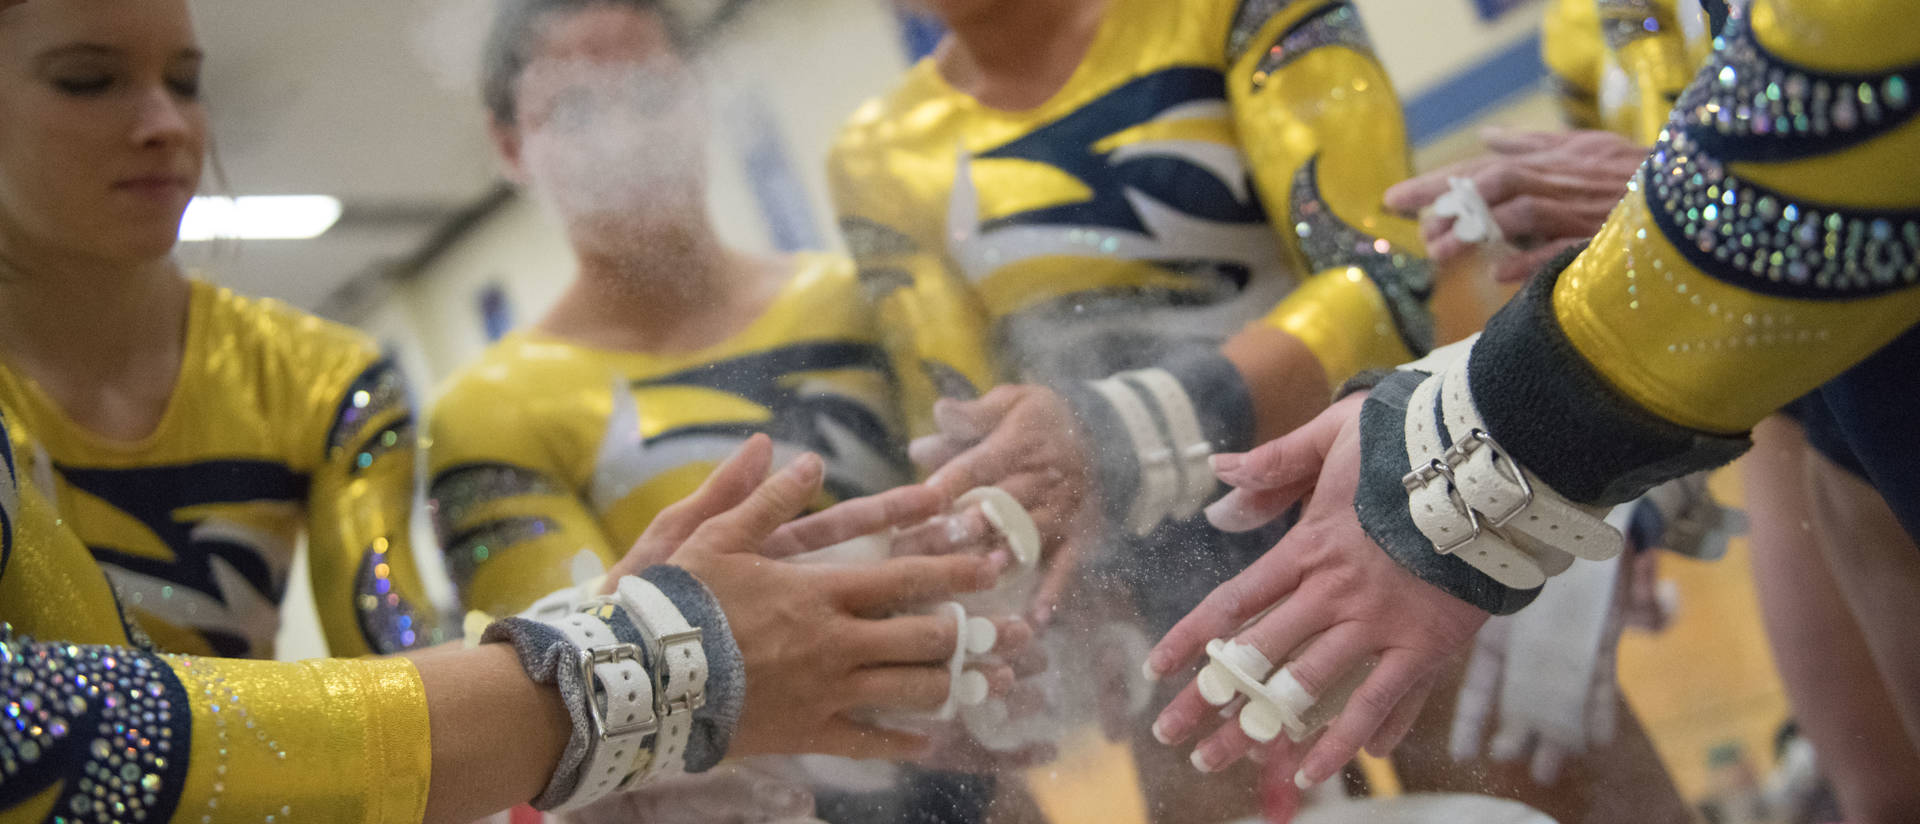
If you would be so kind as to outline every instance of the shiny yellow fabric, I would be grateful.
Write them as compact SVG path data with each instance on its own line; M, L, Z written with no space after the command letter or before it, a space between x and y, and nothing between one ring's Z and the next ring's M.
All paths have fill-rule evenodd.
M1573 124L1583 128L1604 128L1650 145L1657 137L1680 90L1684 88L1711 49L1711 34L1699 3L1688 0L1556 0L1548 6L1543 25L1543 57L1560 88L1562 109Z
M116 607L116 597L107 578L72 531L59 524L56 515L36 488L24 482L17 491L17 506L8 506L7 514L11 520L12 542L4 567L0 567L0 620L13 625L17 631L29 636L80 644L121 645L130 643L129 627Z
M372 653L382 616L427 601L411 565L405 517L412 498L414 443L402 385L354 411L353 389L381 358L365 336L270 301L248 299L197 281L192 286L185 356L169 405L155 432L137 442L112 442L77 425L29 378L0 366L0 394L22 473L53 480L49 496L60 517L93 551L132 613L166 652L271 658L279 603L298 539L306 532L319 613L332 651L339 656ZM394 603L364 610L356 597L356 576L378 546L385 546ZM420 641L430 641L429 612L413 616ZM366 450L364 440L390 437L394 443Z
M412 824L424 818L431 766L430 728L424 691L413 663L403 658L288 663L176 656L157 657L124 647L82 647L9 635L0 639L0 675L8 679L7 705L24 723L37 752L14 746L9 782L22 782L33 791L14 804L0 807L0 823L51 821L50 814L95 821L89 813L118 811L117 820L134 820L137 811L149 822L256 821L308 820L376 824ZM142 699L167 701L151 716L123 716L102 734L94 716L102 705ZM84 681L81 706L58 700L48 685L60 679ZM161 688L173 680L185 694ZM89 797L89 784L103 791ZM114 667L101 669L102 655Z
M927 413L935 397L981 390L999 380L1095 376L1033 373L1035 361L1059 361L1058 352L1031 359L1029 347L1072 347L1078 342L1047 331L1066 331L1117 305L1139 335L1175 328L1150 313L1172 306L1219 306L1219 320L1199 333L1219 340L1268 313L1293 287L1318 272L1347 267L1303 242L1293 204L1297 181L1317 162L1315 208L1412 264L1420 259L1416 226L1382 208L1381 193L1411 172L1398 100L1369 49L1308 23L1341 5L1322 0L1263 5L1227 0L1182 3L1112 0L1077 71L1050 99L1025 112L992 109L946 83L932 59L915 65L893 91L861 108L843 129L830 158L830 178L842 227L903 363L904 404L915 433L931 429ZM1344 280L1320 290L1277 317L1299 318L1323 311L1325 318L1281 328L1302 338L1336 382L1364 365L1345 360L1354 353L1394 349L1344 339L1397 330L1373 282ZM1242 262L1252 274L1237 296L1222 299L1216 286L1181 266L1197 260ZM1220 193L1196 197L1141 169L1156 161Z
M1413 359L1388 320L1388 310L1376 291L1364 288L1366 275L1357 268L1325 271L1307 280L1262 321L1301 340L1319 342L1314 350L1321 363L1341 370L1339 374L1349 377L1362 370L1386 363L1403 363ZM1356 330L1365 330L1372 323L1372 334L1356 334Z
M147 821L311 820L349 822L417 822L423 818L431 757L425 693L412 664L404 659L284 663L148 656L137 626L124 625L106 576L76 535L56 521L43 496L25 475L0 493L10 531L6 564L0 568L0 625L6 626L5 653L0 655L0 683L8 684L4 703L28 725L43 758L30 761L17 745L10 754L21 769L6 779L44 787L16 806L0 808L0 822L40 822L52 814L74 814L72 794L84 777L105 783L104 772L82 774L83 763L125 778L114 791L140 786L141 773L123 774L127 763L171 759L185 782L176 787L149 776L153 812L168 806L170 814ZM115 736L107 749L64 701L53 701L40 687L52 680L73 681L75 672L89 672L86 695L93 711L110 698L126 702L157 681L134 668L137 659L178 680L186 695L167 717L145 717L130 737ZM76 644L104 646L118 667L80 669L95 658ZM60 747L95 754L91 760L50 759Z
M1289 201L1295 171L1316 157L1324 205L1347 224L1409 258L1422 254L1417 223L1389 211L1383 206L1382 192L1412 174L1403 112L1383 69L1372 56L1345 47L1313 49L1258 84L1229 81L1228 88L1240 141L1253 163L1255 184L1271 210ZM1394 324L1388 304L1365 274L1351 267L1326 268L1332 261L1316 259L1299 242L1300 215L1290 213L1275 220L1302 270L1314 273L1262 321L1300 339L1314 354L1335 387L1361 371L1403 363L1415 357ZM1312 13L1321 4L1299 3L1268 21L1254 42L1277 42L1301 16ZM1238 59L1229 77L1262 77L1261 61L1266 53L1256 50Z
M423 820L431 761L425 693L413 664L404 658L365 660L322 660L294 663L177 657L167 658L191 698L194 731L188 787L174 820L193 821L210 814L217 820L280 820L409 824Z
M1658 207L1640 185L1628 197L1590 247L1562 276L1554 293L1554 311L1573 344L1613 384L1646 409L1677 423L1711 432L1736 433L1858 361L1920 321L1920 287L1907 287L1860 299L1839 292L1822 301L1760 294L1753 275L1720 267L1705 271L1689 263L1648 216ZM1911 9L1902 3L1825 0L1757 0L1751 10L1755 39L1784 60L1823 70L1857 72L1882 71L1920 61L1920 40L1910 37ZM1727 164L1727 174L1777 187L1790 200L1851 209L1883 208L1920 209L1919 120L1909 120L1896 129L1847 149L1800 160Z
M1543 19L1542 56L1555 84L1558 103L1569 122L1577 128L1600 128L1601 120L1598 105L1600 79L1606 65L1606 45L1601 37L1595 0L1553 0L1547 6Z
M571 584L573 561L584 550L604 565L618 560L662 509L692 493L723 458L755 431L773 434L781 460L806 449L821 453L827 462L827 498L871 494L908 481L890 367L851 264L841 256L802 254L794 277L761 316L726 341L695 352L667 355L594 349L530 331L511 335L450 380L432 415L429 451L436 522L465 606L493 614L515 613L543 595Z

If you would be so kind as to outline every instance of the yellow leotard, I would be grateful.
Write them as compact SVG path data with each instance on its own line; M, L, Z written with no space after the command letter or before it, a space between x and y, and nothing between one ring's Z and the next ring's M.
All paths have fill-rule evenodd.
M1920 40L1910 36L1911 7L1888 0L1840 3L1823 0L1756 0L1745 13L1735 12L1722 39L1727 41L1686 94L1632 191L1588 249L1561 275L1553 294L1553 313L1578 351L1631 400L1667 420L1707 432L1737 433L1886 344L1920 320L1920 131L1911 85L1920 79Z
M414 572L407 533L414 478L414 432L403 379L363 335L269 301L248 299L197 281L192 287L185 355L171 399L157 430L139 442L111 442L77 426L30 379L0 365L0 405L7 413L20 470L45 485L57 514L91 551L129 615L167 652L228 657L271 658L279 611L298 537L307 536L314 592L330 650L340 656L392 651L439 640L440 631ZM65 609L64 605L33 598L23 609Z
M436 520L452 572L466 606L493 614L515 613L540 596L570 584L571 563L584 549L607 565L621 557L662 509L690 494L725 457L756 431L771 434L783 456L811 450L827 459L826 495L833 500L872 494L912 480L904 458L892 373L850 261L828 254L799 255L796 274L762 315L733 337L700 351L674 355L598 350L534 332L514 333L451 379L432 416L429 453Z
M63 526L9 452L0 485L0 681L0 822L93 822L312 821L411 824L423 818L431 757L425 696L413 664L404 659L311 661L299 664L156 655L118 609L109 574L70 530Z
M1171 342L1218 342L1260 318L1304 341L1336 384L1357 370L1401 362L1429 342L1428 276L1414 224L1385 211L1380 195L1410 172L1401 108L1350 4L1328 0L1111 0L1087 54L1067 84L1048 101L1026 112L992 110L947 84L933 60L922 61L890 94L863 107L846 126L832 153L830 174L843 229L900 362L905 405L916 433L931 429L927 413L935 397L975 391L1004 378L1087 378L1147 365Z

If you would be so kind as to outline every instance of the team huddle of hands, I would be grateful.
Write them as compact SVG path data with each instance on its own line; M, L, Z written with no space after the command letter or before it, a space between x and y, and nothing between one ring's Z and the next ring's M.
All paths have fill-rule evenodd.
M949 731L871 724L874 710L932 711L948 698L948 663L959 629L951 618L916 611L959 594L992 588L1011 560L978 510L952 512L950 503L977 486L999 486L1029 509L1046 542L1040 582L1027 615L998 617L998 645L981 665L993 695L1004 697L1045 664L1030 644L1070 604L1077 570L1103 538L1089 455L1066 401L1045 386L1000 386L976 401L942 401L934 412L940 432L913 443L910 454L928 480L796 519L819 494L824 468L819 456L803 455L774 472L771 441L757 436L717 470L699 491L659 516L608 580L659 562L681 566L707 583L723 606L752 674L734 754L805 752L906 760L951 767L1020 766L1048 755L1035 751L991 755ZM1192 673L1211 639L1234 637L1287 666L1308 694L1319 696L1358 667L1372 667L1337 718L1316 738L1257 743L1188 685L1157 717L1152 732L1168 746L1195 740L1194 765L1218 771L1259 747L1262 761L1293 767L1302 788L1328 779L1361 748L1384 755L1410 730L1447 659L1468 646L1489 615L1413 576L1377 547L1361 528L1352 503L1360 469L1359 396L1342 399L1306 426L1243 455L1216 455L1212 469L1230 491L1206 510L1211 523L1228 533L1259 529L1299 503L1299 521L1264 557L1215 590L1154 647L1145 665L1149 678L1162 679ZM1386 193L1388 207L1413 216L1430 207L1456 177L1473 180L1506 242L1487 272L1499 282L1518 282L1598 230L1646 154L1630 141L1605 132L1525 133L1489 133L1490 155L1406 181ZM882 531L893 534L894 558L874 566L801 565L783 559ZM1481 250L1455 237L1452 218L1428 217L1422 226L1428 250L1442 270Z

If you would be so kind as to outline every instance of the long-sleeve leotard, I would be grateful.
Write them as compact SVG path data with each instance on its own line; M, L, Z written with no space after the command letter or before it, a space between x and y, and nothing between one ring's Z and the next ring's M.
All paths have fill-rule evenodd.
M0 707L0 822L99 821L188 822L244 820L413 823L423 817L431 755L425 695L412 663L404 659L331 660L295 663L230 660L156 654L122 613L107 575L24 474L16 474L10 452L0 492L0 682L7 685Z
M906 408L915 433L927 431L933 398L977 391L1000 380L1092 378L1153 364L1172 344L1220 342L1246 324L1263 321L1303 340L1333 382L1360 369L1398 362L1427 345L1429 277L1413 224L1384 210L1381 192L1407 176L1410 164L1400 107L1351 4L1327 1L1170 3L1121 0L1111 4L1078 71L1052 99L1026 112L995 111L946 84L932 60L916 65L898 88L855 114L834 148L830 173L843 228L901 363Z
M193 283L182 368L157 430L135 443L103 439L72 421L30 378L0 367L0 405L6 409L22 471L44 485L61 518L83 541L133 613L163 651L231 657L271 657L279 610L299 537L307 538L315 598L329 645L335 656L387 652L438 641L442 634L413 564L407 525L414 494L415 437L405 382L365 336L273 302L247 299L203 283Z

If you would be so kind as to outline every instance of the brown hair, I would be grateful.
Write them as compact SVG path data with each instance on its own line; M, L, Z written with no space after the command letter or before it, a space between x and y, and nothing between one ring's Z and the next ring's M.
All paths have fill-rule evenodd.
M496 125L512 125L517 119L517 83L529 60L529 53L539 37L542 18L548 15L582 11L599 7L627 8L643 13L657 15L665 23L676 47L684 48L683 35L659 0L498 0L493 24L484 48L481 75L481 90L484 103Z

